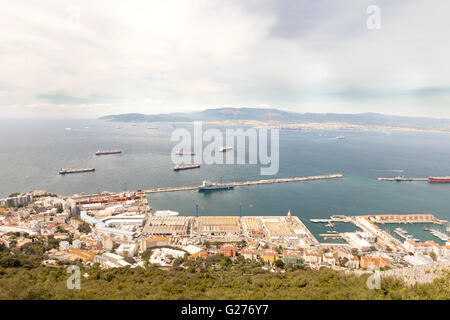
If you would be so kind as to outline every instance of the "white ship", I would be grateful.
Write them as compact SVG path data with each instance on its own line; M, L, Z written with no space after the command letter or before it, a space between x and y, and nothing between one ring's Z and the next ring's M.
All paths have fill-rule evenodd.
M154 216L178 216L179 214L179 212L177 212L169 210L157 210L154 214Z

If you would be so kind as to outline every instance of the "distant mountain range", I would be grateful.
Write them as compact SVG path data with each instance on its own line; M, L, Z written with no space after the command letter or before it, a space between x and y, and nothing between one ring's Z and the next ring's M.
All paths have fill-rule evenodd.
M442 119L411 117L386 115L375 113L347 114L325 113L301 113L291 112L270 108L220 108L218 109L209 109L198 112L148 115L137 113L132 113L115 115L111 115L100 117L101 120L115 122L181 122L204 121L246 120L294 122L302 123L321 122L330 122L349 123L359 125L375 125L396 127L422 129L446 129L450 128L450 119Z

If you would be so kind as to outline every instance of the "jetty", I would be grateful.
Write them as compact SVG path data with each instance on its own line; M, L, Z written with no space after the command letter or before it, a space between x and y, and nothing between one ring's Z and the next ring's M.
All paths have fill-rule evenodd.
M450 237L446 234L436 229L429 228L425 228L426 231L428 231L434 236L438 238L443 241L450 241Z
M269 184L280 183L294 182L307 181L321 180L328 179L342 178L344 176L341 174L331 174L329 175L308 176L302 177L280 178L261 180L245 181L231 182L226 184L234 186L234 187L253 185ZM157 188L144 190L141 191L149 194L154 193L168 192L183 191L194 190L198 190L199 186L197 185L189 185L191 186L168 187Z
M325 234L318 234L318 236L326 238L341 238L343 237L342 233L327 233Z
M381 181L394 181L398 182L409 181L428 181L428 178L415 178L397 177L393 178L379 177L378 180Z

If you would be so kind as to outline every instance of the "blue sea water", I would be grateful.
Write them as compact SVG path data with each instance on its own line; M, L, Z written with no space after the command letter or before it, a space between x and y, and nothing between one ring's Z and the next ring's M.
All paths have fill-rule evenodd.
M392 213L432 213L439 218L450 220L450 184L430 184L426 182L377 182L377 176L391 177L399 175L419 177L450 175L450 134L443 133L360 131L315 131L280 131L280 168L276 177L288 177L340 173L345 176L340 179L239 187L233 190L203 194L196 191L151 194L147 197L153 209L167 209L178 211L183 215L195 215L195 203L199 203L201 215L238 215L241 202L243 215L285 215L288 210L301 218L314 233L322 233L326 231L323 225L310 223L309 218L326 218L335 214L354 215ZM190 125L159 123L110 123L97 120L1 120L0 125L0 198L17 191L23 192L38 189L44 189L58 194L67 195L84 192L133 190L159 187L201 184L203 179L218 181L222 176L225 181L254 180L272 178L260 175L260 165L203 165L198 169L174 172L170 154L176 143L169 138L175 128L185 126L190 130ZM96 167L95 173L78 174L61 176L57 172L64 167ZM122 149L122 155L99 156L93 154L99 149ZM345 224L339 224L337 231L352 231L353 226ZM419 230L416 235L436 240L433 236ZM335 136L346 136L344 140L335 140Z

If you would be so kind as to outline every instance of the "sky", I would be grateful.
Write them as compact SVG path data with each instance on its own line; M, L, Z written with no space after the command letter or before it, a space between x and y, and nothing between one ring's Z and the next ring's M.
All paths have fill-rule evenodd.
M223 107L268 107L299 112L315 112L354 113L373 112L398 115L450 118L450 18L450 1L444 0L214 0L117 1L113 0L79 1L14 0L4 3L0 12L0 117L96 117L104 115L136 112L149 114L192 111ZM379 28L369 29L366 22L379 17ZM380 9L378 17L367 8L374 4Z

